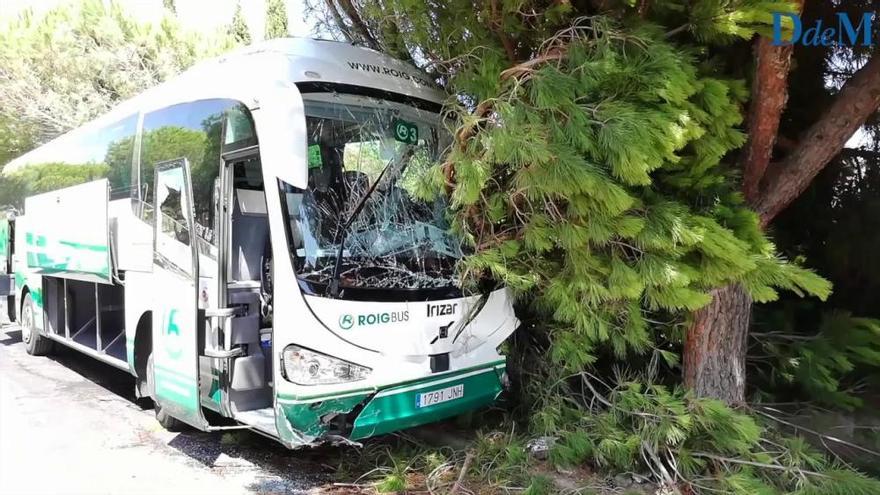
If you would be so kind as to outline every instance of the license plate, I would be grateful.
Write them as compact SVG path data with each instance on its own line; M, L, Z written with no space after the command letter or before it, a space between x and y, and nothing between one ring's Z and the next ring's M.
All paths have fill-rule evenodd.
M464 389L463 384L453 386L429 392L418 394L416 397L416 407L419 408L426 407L445 402L462 398L464 394Z

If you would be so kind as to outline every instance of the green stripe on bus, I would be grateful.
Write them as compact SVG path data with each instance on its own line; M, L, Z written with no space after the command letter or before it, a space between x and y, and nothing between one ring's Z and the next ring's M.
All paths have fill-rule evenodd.
M173 403L187 411L194 411L198 410L199 406L198 398L197 394L193 394L191 390L184 388L173 382L166 380L161 377L156 377L156 393L159 398Z
M157 381L161 377L166 380L173 382L185 388L197 388L197 382L195 378L171 371L167 369L163 369L156 367L154 371Z
M57 241L59 244L71 247L75 249L86 250L104 253L108 252L108 247L105 245L96 245L86 244L68 241L62 240Z
M461 369L445 373L440 373L425 377L395 383L387 386L391 388L396 388L408 386L421 383L428 383L452 378L470 372L483 369L488 370L504 366L507 360L502 359L488 363ZM328 393L318 394L306 394L302 395L292 394L277 394L278 399L286 401L311 401L321 399L326 399L364 392L375 392L377 389L373 387L364 387Z
M387 433L452 417L490 404L497 398L502 389L499 376L492 368L483 372L459 378L440 384L427 383L421 387L400 389L399 387L383 390L379 395L369 401L354 421L350 439L356 440ZM420 394L458 385L462 386L463 396L456 399L427 406L419 407Z
M61 245L80 250L86 250L104 253L108 251L108 246L101 244L89 244L62 239L60 239L56 242ZM29 245L39 247L47 247L48 244L47 237L43 235L35 235L29 232L26 235L26 243Z
M50 246L46 236L27 232L25 236L27 244L29 248L26 252L27 265L45 274L68 273L75 273L97 275L103 278L109 278L110 272L108 253L108 246L99 244L89 244L62 239L58 240L54 249ZM90 253L90 257L80 257L75 254L77 251ZM102 256L96 259L95 255Z
M39 308L43 308L43 303L42 292L41 288L34 287L30 289L31 298L34 304Z
M46 240L45 236L38 236L28 231L25 236L26 242L29 245L33 245L41 247L46 245Z

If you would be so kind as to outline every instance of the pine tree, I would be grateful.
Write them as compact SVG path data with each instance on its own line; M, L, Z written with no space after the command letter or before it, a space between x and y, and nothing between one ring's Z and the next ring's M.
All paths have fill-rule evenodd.
M230 48L234 44L224 36L206 36L184 30L169 12L158 24L138 22L118 3L99 0L86 0L75 4L65 3L41 13L26 11L17 19L6 23L0 31L0 170L12 159L106 112L121 101L134 96L191 66L200 59L217 55ZM103 164L48 163L0 179L0 205L20 205L25 196L82 182L107 175L108 167Z
M270 39L289 36L288 25L288 20L285 0L266 0L266 31L265 38Z
M232 21L228 27L228 34L233 39L236 44L247 45L251 43L252 39L248 25L243 15L240 3L237 2Z
M163 7L167 10L174 14L176 14L177 13L176 9L175 0L163 0Z
M739 403L744 399L746 339L751 303L774 301L781 290L827 298L831 284L809 270L783 258L763 230L769 218L759 204L779 195L772 188L761 191L757 202L739 180L744 161L736 161L740 147L752 152L768 137L755 131L754 105L763 100L745 82L750 39L769 34L772 12L795 12L797 4L771 0L605 0L545 3L500 0L476 5L460 0L437 3L334 0L326 3L326 22L349 39L418 61L453 95L446 109L456 123L454 145L445 160L424 183L423 195L446 195L457 231L474 249L460 265L462 280L475 286L488 277L502 282L520 297L518 311L526 331L512 351L513 370L524 390L533 432L563 437L556 456L626 469L646 464L667 484L700 477L708 490L744 493L824 492L832 486L841 493L872 493L878 483L844 470L804 447L802 440L782 438L718 400L696 397L678 385L669 388L684 355L684 382L697 394ZM845 101L866 101L848 126L876 110L869 100L879 94L872 77L856 77ZM597 393L599 371L610 384ZM795 178L799 184L812 178L810 171ZM743 122L750 98L752 120ZM870 62L863 73L880 74ZM681 467L670 476L667 467Z
M64 3L43 13L25 11L20 18L6 23L0 31L0 148L6 149L12 156L0 154L0 165L30 148L43 143L107 111L120 101L131 97L181 72L201 58L217 55L233 46L230 40L222 36L206 36L186 31L170 13L158 23L137 22L119 3L99 0L85 0L74 4Z
M687 196L687 207L704 206L713 198L716 209L730 208L713 220L766 256L777 257L761 230L773 216L761 204L775 203L791 191L768 186L757 200L747 190L744 199L733 174L735 150L746 144L741 111L750 95L746 87L730 81L746 76L744 65L725 66L723 57L707 58L706 53L739 58L754 34L768 35L773 12L794 12L798 5L782 1L720 0L635 2L608 0L547 6L528 2L492 2L480 8L459 0L436 5L397 1L372 1L359 4L338 0L326 3L326 22L347 37L395 54L402 50L421 62L466 106L460 111L459 155L450 159L445 180L456 206L466 213L460 224L476 243L476 264L483 249L496 247L490 233L504 232L513 252L491 253L500 269L484 263L466 273L494 275L512 285L540 280L542 263L559 255L559 231L560 210L555 203L524 212L519 203L512 206L518 223L543 222L547 228L525 229L505 215L503 203L486 204L488 195L479 188L482 183L501 184L516 172L476 154L499 127L507 146L527 144L529 156L515 158L520 167L556 154L556 143L547 140L560 118L541 120L544 130L535 127L531 114L523 116L532 126L513 132L504 102L516 107L524 99L517 93L505 93L508 83L537 95L545 77L554 97L572 93L578 103L594 89L582 81L569 82L568 91L556 94L556 74L545 74L567 54L569 43L558 41L584 30L570 27L587 18L616 22L621 36L654 26L679 54L689 55L700 80L708 77L717 81L694 101L716 121L700 122L692 111L682 129L702 123L704 139L690 140L686 134L677 136L681 143L656 143L656 150L641 151L639 143L648 143L653 114L645 114L640 103L625 106L590 136L580 137L567 130L562 132L592 148L576 149L581 159L588 158L624 186L646 188L663 200ZM684 349L685 380L698 393L740 403L744 398L745 341L752 301L764 301L777 296L773 290L757 290L745 274L765 267L742 259L731 259L714 266L685 253L699 276L685 276L689 283L675 291L693 290L681 323L689 328ZM859 114L847 118L847 132L834 131L832 140L810 139L807 143L823 160L810 159L813 169L798 171L791 159L773 168L791 174L792 184L806 184L827 161L828 150L843 145L838 138L853 129L878 106L870 101L879 94L880 74L871 62L845 85L847 98L838 98L840 106L863 100ZM763 127L752 117L746 154L766 156L762 143L773 142L775 136L757 135ZM601 232L615 243L613 226L595 224L605 216L591 217L579 239ZM518 273L515 255L524 255L519 244L543 238L542 250L525 257ZM561 116L570 117L569 102L548 100L539 102ZM530 206L537 204L522 186L506 191ZM792 286L785 278L797 269L786 268L787 276L767 274L764 283ZM660 308L649 284L644 293L648 307ZM743 159L747 182L754 179L754 163ZM662 173L677 167L688 177L664 178ZM810 288L824 296L828 287L812 279ZM717 245L718 253L733 256L730 246ZM815 129L828 128L829 118L816 122ZM620 104L615 98L599 107L603 109ZM575 295L569 294L568 304L584 302ZM552 275L556 283L554 294L566 291ZM766 99L752 93L753 105ZM540 295L548 294L547 287L536 287ZM697 155L691 161L678 151ZM730 106L718 114L719 102ZM585 129L586 119L572 129ZM775 174L766 184L779 184ZM752 109L751 115L771 114ZM759 66L756 78L766 73ZM662 165L661 158L676 165Z

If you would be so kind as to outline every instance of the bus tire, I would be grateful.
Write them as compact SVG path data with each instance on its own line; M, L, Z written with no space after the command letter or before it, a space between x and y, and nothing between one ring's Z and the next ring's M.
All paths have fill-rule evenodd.
M26 347L27 353L34 356L41 356L46 355L52 350L53 342L48 338L40 334L39 330L36 326L36 311L31 294L27 292L24 297L21 314L21 323L22 339Z
M153 357L150 353L147 363L147 378L148 382L147 387L153 402L154 411L157 422L166 430L172 432L176 432L185 431L187 424L169 414L161 405L156 398Z

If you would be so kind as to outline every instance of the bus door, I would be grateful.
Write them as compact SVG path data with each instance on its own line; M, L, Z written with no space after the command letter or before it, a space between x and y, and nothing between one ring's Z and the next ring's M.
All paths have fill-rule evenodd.
M200 429L207 429L207 423L202 413L199 395L199 377L198 358L200 322L198 316L198 256L197 237L193 228L194 217L189 162L184 158L157 163L155 167L154 205L153 306L152 350L155 393L154 400L172 416Z
M9 219L6 212L0 210L0 297L6 296L5 302L8 317L10 321L14 321L15 307L14 301L15 291L15 285L13 273L12 252L12 243L13 239L12 232L13 226Z

